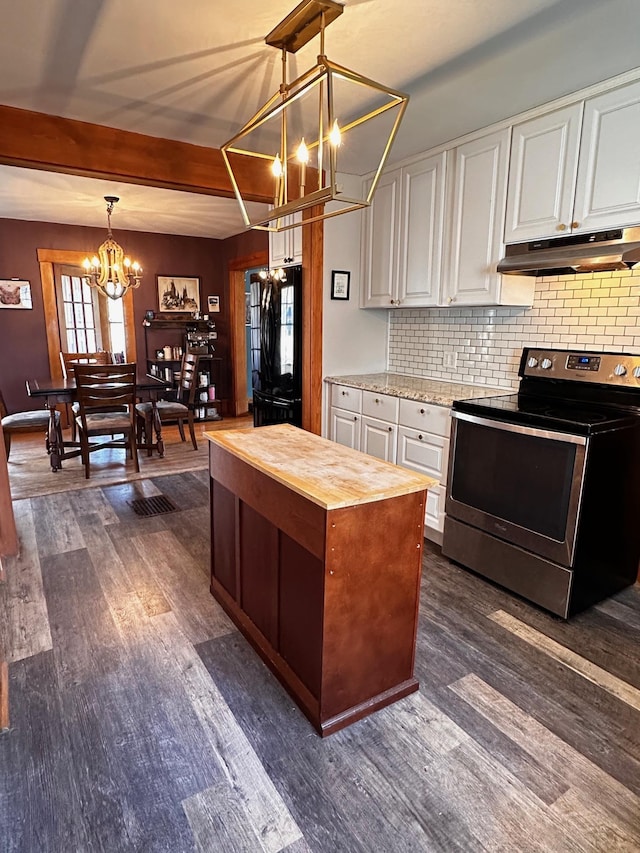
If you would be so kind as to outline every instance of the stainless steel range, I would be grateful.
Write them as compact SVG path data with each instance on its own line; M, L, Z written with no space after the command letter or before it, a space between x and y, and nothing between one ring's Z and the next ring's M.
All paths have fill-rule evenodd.
M640 558L640 356L616 353L596 353L524 348L519 371L520 385L516 394L454 402L443 546L443 554L548 610L565 618L635 582Z

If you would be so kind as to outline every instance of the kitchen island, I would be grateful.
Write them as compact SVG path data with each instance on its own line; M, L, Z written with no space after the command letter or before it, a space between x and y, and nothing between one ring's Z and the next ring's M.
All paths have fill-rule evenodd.
M426 489L436 482L430 478L346 448L287 424L249 430L231 430L205 434L210 443L211 509L211 591L268 666L280 680L321 735L330 734L418 689L413 673L418 609Z

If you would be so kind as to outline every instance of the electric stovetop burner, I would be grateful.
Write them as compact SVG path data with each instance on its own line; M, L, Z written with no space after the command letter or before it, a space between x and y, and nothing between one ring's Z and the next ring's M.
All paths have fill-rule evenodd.
M640 356L617 353L589 353L558 350L541 350L524 348L519 374L521 379L518 393L456 401L452 404L454 410L543 429L586 435L627 425L640 417Z

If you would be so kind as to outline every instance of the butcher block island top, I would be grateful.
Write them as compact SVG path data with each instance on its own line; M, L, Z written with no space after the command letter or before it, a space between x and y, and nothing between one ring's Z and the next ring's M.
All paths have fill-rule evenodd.
M211 495L211 592L267 665L271 669L321 735L326 736L418 690L414 666L424 524L427 490L436 480L342 446L292 426L282 425L208 433Z
M324 509L335 509L422 491L438 484L437 480L383 461L343 446L288 424L242 430L222 430L205 434L208 440L221 446L236 456Z

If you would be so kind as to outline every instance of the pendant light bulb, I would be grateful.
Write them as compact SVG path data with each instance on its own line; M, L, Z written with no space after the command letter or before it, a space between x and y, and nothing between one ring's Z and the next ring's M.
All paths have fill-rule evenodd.
M333 124L332 128L329 135L329 140L332 146L337 147L341 146L341 132L336 118Z
M306 165L309 161L309 152L303 136L296 152L296 159L302 164Z
M283 174L283 169L282 162L278 153L273 161L271 168L272 173L275 178L281 178Z

